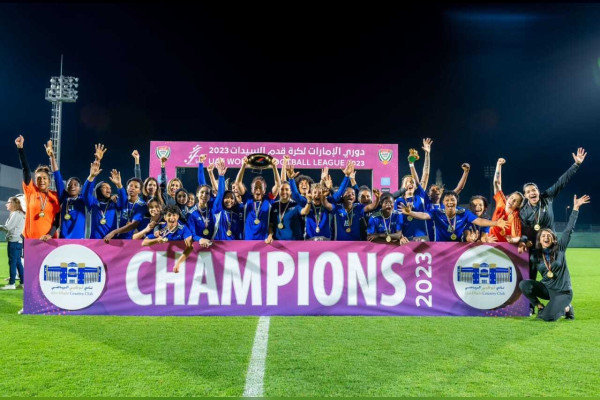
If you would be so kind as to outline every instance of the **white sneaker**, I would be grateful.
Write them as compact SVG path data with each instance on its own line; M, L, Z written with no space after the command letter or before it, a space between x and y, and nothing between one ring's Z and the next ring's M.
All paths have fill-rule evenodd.
M9 283L8 285L6 285L0 288L0 290L15 290L16 288L15 284L10 285Z
M18 311L18 314L22 314L24 310L25 309L22 309Z

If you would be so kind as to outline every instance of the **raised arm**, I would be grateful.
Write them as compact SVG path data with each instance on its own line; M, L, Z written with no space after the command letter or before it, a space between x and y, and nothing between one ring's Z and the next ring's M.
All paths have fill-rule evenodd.
M280 176L277 169L278 160L274 158L273 159L272 164L272 168L274 177L274 181L275 183L272 192L275 197L279 194L279 192L281 185L281 181Z
M142 179L141 173L140 158L139 153L137 150L133 150L132 155L134 159L134 174L135 178Z
M207 167L207 171L211 184L211 188L218 188L218 182L216 178L215 177L214 171L215 169L215 165L213 164L209 164ZM212 195L212 190L211 193Z
M287 171L289 163L290 157L286 155L283 159L282 161L281 170L281 174L280 176L281 182L287 182Z
M248 163L248 159L249 158L245 157L242 160L242 164L240 169L236 177L235 183L236 183L238 190L239 195L242 196L246 193L246 189L242 182L243 180L244 174Z
M29 185L31 181L31 172L24 150L24 138L21 134L19 137L15 139L15 143L18 150L19 157L22 168L23 176L23 181L25 185Z
M574 195L574 204L573 209L566 227L562 234L558 244L560 250L565 251L570 241L571 236L574 230L575 225L578 217L578 212L581 205L590 203L590 198L587 194L578 199L576 195Z
M67 196L62 178L62 176L58 167L53 149L52 141L50 139L44 146L47 154L49 158L50 164L52 169L55 182L56 190L59 196L59 200L61 204Z
M85 204L88 208L97 205L98 201L93 194L93 189L95 178L99 175L102 170L100 168L100 162L96 161L90 164L90 173L84 185L83 192L83 196Z
M161 163L161 169L159 185L164 199L165 201L168 195L167 190L167 180L166 167L166 163L168 159L165 157L161 157L160 161Z
M461 166L462 170L463 168L463 173L459 182L457 186L454 190L457 194L461 192L464 188L465 187L468 176L470 169L470 165L467 163L463 163Z
M427 139L423 139L423 144L422 148L425 154L425 158L423 168L423 170L420 182L417 181L418 184L419 182L422 186L427 187L428 181L430 174L430 155L431 147L433 140L429 138L425 138Z
M546 189L545 194L551 199L557 196L560 192L566 185L572 177L577 171L580 166L584 160L587 154L583 148L578 148L577 154L572 153L575 162L570 167L565 173L558 178L557 182L553 184L550 188Z
M321 201L324 207L330 212L333 210L333 206L327 199L327 197L325 193L321 193Z
M378 189L374 189L372 190L373 196L374 197L372 201L372 202L364 207L364 212L366 213L371 212L374 210L378 207L381 195L380 191Z
M213 203L213 213L217 213L223 210L223 206L222 206L225 190L225 179L224 177L226 173L227 168L225 165L224 158L216 159L216 167L219 175L217 187L218 186L217 195Z
M345 176L340 185L337 191L333 195L332 197L335 203L339 202L346 190L350 182L350 175L354 172L355 162L350 160L347 163L344 169L341 170L344 172Z
M493 183L494 189L494 194L495 194L500 191L502 191L502 186L501 175L502 165L505 164L505 159L501 158L500 157L497 161L496 169L495 171Z
M197 178L198 184L199 186L206 185L206 180L204 174L204 162L206 159L206 154L200 154L197 161L198 165Z

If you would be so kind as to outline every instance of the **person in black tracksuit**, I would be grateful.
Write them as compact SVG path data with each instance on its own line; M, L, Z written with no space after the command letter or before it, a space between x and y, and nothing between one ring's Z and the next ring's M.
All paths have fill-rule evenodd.
M519 283L519 287L532 306L538 309L538 318L548 321L555 321L564 315L568 319L574 319L574 312L571 302L573 295L570 276L566 260L566 250L578 216L579 206L589 203L589 196L585 195L578 199L575 195L573 210L564 232L558 241L555 231L548 228L541 229L537 237L535 249L530 252L530 262L542 276L542 280L538 282L534 279L524 280ZM545 307L538 299L550 300Z
M587 154L583 148L579 148L576 154L572 154L575 162L553 185L541 193L535 183L526 183L523 187L523 193L528 201L521 209L519 214L521 222L521 242L519 246L519 253L523 252L527 247L531 247L541 229L554 229L554 223L553 200L566 185L572 177L577 171L580 165L584 160ZM537 276L537 270L534 265L530 261L529 268L529 279L535 280ZM530 313L534 313L534 308L530 307Z

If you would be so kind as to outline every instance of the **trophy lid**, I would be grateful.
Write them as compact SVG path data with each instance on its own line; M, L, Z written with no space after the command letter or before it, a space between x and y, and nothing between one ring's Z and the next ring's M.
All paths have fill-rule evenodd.
M271 168L273 159L273 157L267 154L263 153L255 153L247 156L248 162L248 166L254 169L261 169L259 170Z

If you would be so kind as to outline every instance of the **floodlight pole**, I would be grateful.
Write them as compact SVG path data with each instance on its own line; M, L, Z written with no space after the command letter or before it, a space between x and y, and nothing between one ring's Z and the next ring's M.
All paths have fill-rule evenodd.
M76 89L78 86L78 78L74 77L67 77L63 76L63 55L61 55L60 77L51 77L50 82L50 88L46 89L45 95L45 99L52 103L52 111L50 133L57 165L60 169L61 120L62 121L62 102L75 103L78 97L78 92Z

